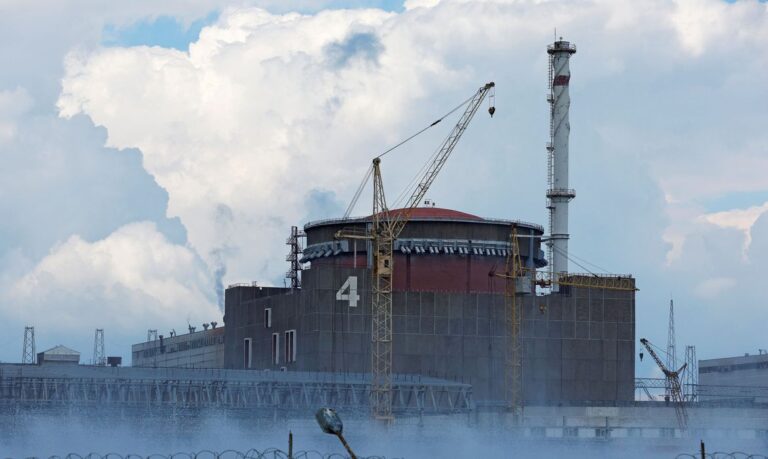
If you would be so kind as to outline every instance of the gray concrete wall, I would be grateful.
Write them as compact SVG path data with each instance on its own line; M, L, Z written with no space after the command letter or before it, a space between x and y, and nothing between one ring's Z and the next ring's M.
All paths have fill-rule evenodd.
M241 301L246 295L227 292L225 367L243 368L243 340L250 337L254 343L253 368L278 370L284 365L288 371L370 372L370 275L368 270L325 266L321 269L310 269L303 272L303 287L300 291ZM633 400L634 391L634 292L580 289L571 287L568 293L522 298L524 319L522 323L524 396L530 402ZM504 292L464 294L410 291L395 294L393 298L393 372L418 374L468 382L474 386L474 399L482 403L499 403L503 400L504 326ZM285 330L297 329L297 362L272 364L271 333L280 333L280 346L284 346ZM347 301L336 300L336 293L349 276L356 276L361 299L357 307L350 307ZM264 327L264 310L272 307L272 328Z
M213 329L205 330L156 340L132 345L132 360L131 365L135 367L180 368L224 368L224 344L225 332L223 327Z

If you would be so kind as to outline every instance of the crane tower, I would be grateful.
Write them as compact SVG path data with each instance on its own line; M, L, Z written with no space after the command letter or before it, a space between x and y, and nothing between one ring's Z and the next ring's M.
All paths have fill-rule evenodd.
M550 105L550 141L547 145L548 163L548 189L546 194L549 213L549 226L548 255L552 277L568 271L568 204L575 196L575 191L569 187L569 135L570 131L569 116L570 99L569 92L569 83L570 79L569 60L572 54L576 53L576 45L561 39L546 47L549 58L549 88L548 101Z

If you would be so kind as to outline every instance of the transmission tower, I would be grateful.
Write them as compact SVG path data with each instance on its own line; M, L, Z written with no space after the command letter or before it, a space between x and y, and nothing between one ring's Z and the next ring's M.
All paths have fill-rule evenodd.
M156 341L158 338L158 334L157 329L149 329L147 335L147 342L149 342Z
M672 299L670 298L668 331L667 346L667 367L673 370L677 368L676 355L676 340L675 335L674 312L674 304ZM671 387L667 387L667 396L671 395Z
M92 360L93 365L102 366L106 364L105 352L104 347L104 329L96 329L95 332L94 342L93 361Z
M685 396L687 401L692 402L697 400L698 372L698 364L695 345L687 345L685 351L685 355L686 371L684 380Z
M290 247L288 255L287 254L286 259L290 264L290 268L285 277L290 280L291 285L291 289L295 290L300 287L300 276L301 266L299 261L299 257L301 250L299 240L304 234L300 232L296 226L291 226L291 236L286 240L286 244Z
M22 360L22 364L35 364L36 362L35 330L33 326L26 326L24 333L23 351Z

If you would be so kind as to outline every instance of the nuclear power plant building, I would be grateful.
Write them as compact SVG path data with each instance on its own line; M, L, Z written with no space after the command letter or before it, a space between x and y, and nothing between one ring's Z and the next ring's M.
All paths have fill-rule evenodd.
M528 223L485 219L454 210L418 207L395 244L392 320L393 332L393 374L429 376L472 384L474 400L479 404L499 405L504 401L505 329L505 279L494 274L503 270L510 246L510 229L514 225L518 232L522 265L533 268L546 265L541 247L542 227ZM371 262L369 242L335 237L339 231L363 232L370 223L370 218L319 221L305 225L306 243L302 260L311 266L302 271L301 288L272 288L244 285L232 286L226 290L225 321L225 366L229 368L268 369L274 371L317 371L337 373L367 373L371 371ZM523 397L526 402L613 402L634 400L634 291L564 286L546 295L536 296L533 285L518 299L522 307Z

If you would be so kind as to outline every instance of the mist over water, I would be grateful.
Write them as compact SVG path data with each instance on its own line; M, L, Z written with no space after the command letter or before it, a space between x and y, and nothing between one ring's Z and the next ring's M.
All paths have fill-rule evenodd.
M0 416L0 459L56 456L118 453L122 455L133 454L145 457L154 454L192 453L207 450L219 452L230 450L245 452L251 449L262 451L269 448L287 449L289 430L294 434L294 451L315 450L324 453L345 453L337 438L322 433L313 419L273 420L244 413L220 412L190 416L127 416L102 411L98 413L72 412L64 414L22 414ZM377 455L392 458L428 458L435 457L458 458L650 458L673 458L683 452L695 454L698 450L699 438L671 439L632 438L607 440L585 439L515 439L508 430L497 426L468 426L466 416L435 419L425 418L423 425L414 419L402 419L390 429L375 425L366 420L346 416L343 434L359 456ZM765 454L768 450L766 440L741 441L734 438L707 438L708 451L741 451Z

